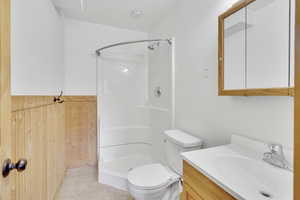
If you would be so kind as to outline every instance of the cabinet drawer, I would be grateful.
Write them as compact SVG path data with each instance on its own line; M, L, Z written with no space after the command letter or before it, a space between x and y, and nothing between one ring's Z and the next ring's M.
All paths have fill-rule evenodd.
M184 187L191 188L198 196L203 198L199 200L237 200L213 182L201 173L186 162L184 161L183 167L184 167L183 171Z

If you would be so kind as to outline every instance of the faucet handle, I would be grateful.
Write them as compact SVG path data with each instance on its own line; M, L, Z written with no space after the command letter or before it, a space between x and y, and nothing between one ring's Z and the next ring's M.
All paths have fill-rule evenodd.
M285 158L283 150L283 146L280 144L268 144L268 148L270 149L270 152L268 152L264 153L263 158L264 161L268 163L277 167L278 167L292 171L292 168L289 163Z
M283 152L283 146L280 144L268 144L268 146L271 152L274 153L281 154L282 156Z

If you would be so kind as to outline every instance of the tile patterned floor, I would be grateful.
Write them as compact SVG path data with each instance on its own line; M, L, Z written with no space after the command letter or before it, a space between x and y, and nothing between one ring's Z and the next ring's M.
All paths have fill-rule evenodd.
M81 168L68 170L64 182L58 195L57 200L131 200L131 199L128 193L120 190L118 190L108 186L97 183L97 170L93 167L85 167Z

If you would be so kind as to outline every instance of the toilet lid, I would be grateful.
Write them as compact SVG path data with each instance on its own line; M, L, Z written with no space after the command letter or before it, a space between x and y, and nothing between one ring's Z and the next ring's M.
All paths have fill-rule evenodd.
M128 173L128 181L134 186L139 189L156 189L166 185L170 182L171 178L171 174L167 171L165 167L160 164L149 164L151 165L146 165L135 168Z

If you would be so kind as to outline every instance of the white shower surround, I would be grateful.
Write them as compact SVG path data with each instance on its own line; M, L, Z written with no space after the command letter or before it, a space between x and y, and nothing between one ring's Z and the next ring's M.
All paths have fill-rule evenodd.
M172 114L173 108L172 103L173 89L173 59L172 48L166 43L162 43L158 49L150 52L147 48L147 43L132 45L114 48L103 52L98 60L98 124L98 132L99 178L99 182L110 185L123 190L127 190L126 184L128 171L133 168L139 166L152 163L164 163L163 153L163 131L172 127ZM157 86L161 86L163 91L163 96L160 98L154 97L153 89Z

